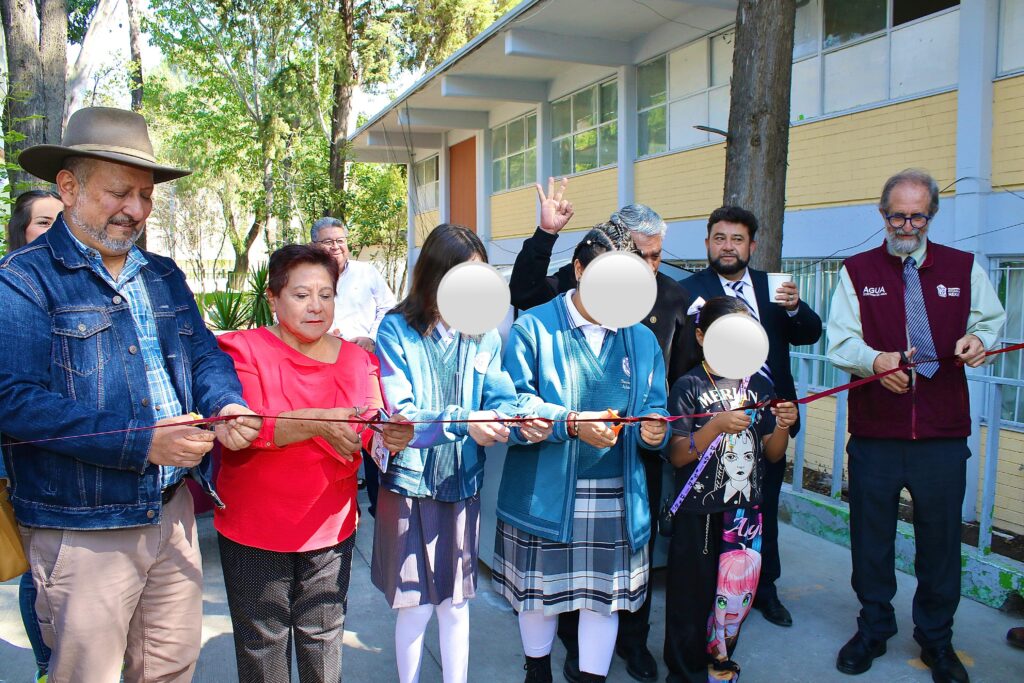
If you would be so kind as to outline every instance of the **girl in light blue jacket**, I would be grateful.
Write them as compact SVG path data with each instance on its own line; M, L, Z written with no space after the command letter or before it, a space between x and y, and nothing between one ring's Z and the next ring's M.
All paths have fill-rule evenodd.
M445 683L465 683L468 675L469 599L475 595L480 505L479 488L483 478L484 447L500 442L544 439L551 431L538 421L511 431L499 418L524 414L509 375L502 369L500 337L496 329L477 337L450 329L437 309L437 290L442 278L454 266L472 260L487 262L486 250L476 234L464 227L442 224L428 235L414 269L409 296L381 321L376 342L386 403L395 414L417 423L410 446L393 457L380 478L371 573L372 580L398 612L395 639L399 682L418 682L424 634L432 613L437 612Z
M521 397L533 397L532 414L555 421L552 436L542 444L510 446L502 475L497 504L498 524L493 572L495 587L518 613L529 682L551 682L550 653L560 613L579 611L580 681L604 681L615 645L619 610L636 611L644 601L648 584L647 548L651 527L644 469L637 451L641 443L652 450L664 447L668 437L665 421L654 419L617 428L599 420L612 415L666 417L666 385L663 355L652 332L642 325L618 329L599 324L587 312L576 289L528 311L513 324L504 361ZM577 281L593 258L614 248L604 232L592 229L576 248L573 259Z

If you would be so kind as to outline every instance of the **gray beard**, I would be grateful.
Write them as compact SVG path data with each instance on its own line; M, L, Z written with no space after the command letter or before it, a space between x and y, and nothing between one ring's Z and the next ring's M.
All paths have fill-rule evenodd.
M105 226L97 227L89 224L82 220L77 207L73 207L70 211L72 222L108 250L118 255L127 253L142 234L144 228L144 224L139 225L130 238L124 239L113 239L105 232Z
M913 240L900 239L897 235L898 231L886 232L886 242L889 253L896 256L903 256L911 254L920 247L924 238L924 232L918 230Z

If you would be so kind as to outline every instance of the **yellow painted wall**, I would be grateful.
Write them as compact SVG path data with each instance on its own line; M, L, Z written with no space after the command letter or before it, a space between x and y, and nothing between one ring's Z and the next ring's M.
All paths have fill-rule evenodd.
M877 201L884 180L892 174L909 166L921 167L931 172L943 187L955 178L956 92L950 92L793 127L790 134L787 203L787 210ZM721 204L724 187L725 148L720 144L639 161L635 169L635 201L653 206L667 220L703 218ZM1022 77L1014 99L1003 118L1013 120L1016 154L1014 162L1024 182L1024 82Z
M724 187L725 143L640 161L635 164L635 198L637 203L647 204L659 212L666 221L671 221L705 217L722 203Z
M440 222L440 217L439 210L432 210L417 214L415 220L415 243L416 247L421 247L426 237Z
M994 527L1017 533L1024 533L1024 433L1003 429L1000 433L999 461L997 465L996 498L993 521ZM805 445L805 468L827 473L831 471L833 450L833 435L836 428L835 398L827 398L808 404L808 421ZM978 501L977 514L981 517L982 492L987 428L982 427L980 452L974 454L968 462L969 468L979 468ZM795 440L790 443L789 457L792 463ZM844 480L847 475L844 453ZM838 428L846 429L844 424ZM904 496L909 499L905 491Z
M537 226L537 196L535 188L531 186L526 188L498 194L491 196L491 229L492 239L531 235Z
M787 183L787 209L877 201L885 179L910 165L930 171L942 188L955 178L956 112L956 92L949 92L795 127L791 129Z
M993 186L1000 185L1011 187L1024 187L1024 75L999 81L994 84L993 124L992 175ZM998 186L993 189L999 191Z

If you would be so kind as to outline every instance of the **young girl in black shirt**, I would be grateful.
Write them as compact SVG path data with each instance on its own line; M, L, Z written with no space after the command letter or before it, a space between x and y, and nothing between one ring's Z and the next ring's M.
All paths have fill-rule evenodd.
M731 659L741 625L752 605L760 572L761 517L758 507L761 501L765 457L774 462L783 457L788 443L788 430L799 415L793 402L767 406L773 395L772 383L759 373L741 380L727 380L703 362L673 384L667 407L673 416L715 413L705 417L684 417L673 422L669 458L675 467L676 497L668 564L665 657L671 683L739 680L739 667ZM714 320L731 313L749 314L743 301L724 295L707 301L697 315L696 341L703 347L704 335Z

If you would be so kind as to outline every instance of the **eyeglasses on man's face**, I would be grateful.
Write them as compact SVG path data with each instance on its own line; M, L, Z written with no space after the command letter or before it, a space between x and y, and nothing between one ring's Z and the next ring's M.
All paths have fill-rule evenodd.
M927 226L932 218L931 215L916 213L908 215L906 214L897 213L893 214L887 214L885 217L888 225L895 229L902 229L909 223L912 228L917 229L922 229Z
M317 240L315 243L328 250L337 249L343 249L347 244L347 240L343 237L338 239L333 239Z

